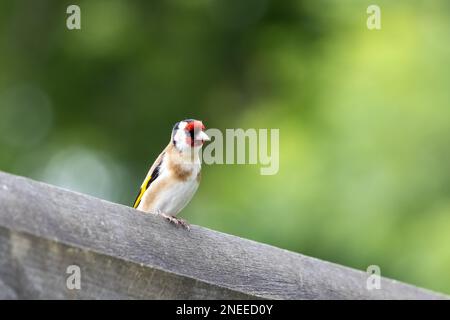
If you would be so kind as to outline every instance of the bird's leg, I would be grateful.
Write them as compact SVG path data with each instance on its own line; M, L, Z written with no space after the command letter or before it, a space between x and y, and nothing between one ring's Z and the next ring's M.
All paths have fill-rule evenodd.
M162 213L159 214L171 223L178 226L178 225L182 225L181 226L189 231L190 230L190 226L189 225L185 220L177 218L173 216L172 216Z

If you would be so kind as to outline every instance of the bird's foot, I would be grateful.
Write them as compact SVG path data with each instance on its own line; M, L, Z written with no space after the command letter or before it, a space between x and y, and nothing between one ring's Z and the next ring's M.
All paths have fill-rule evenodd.
M186 221L182 219L178 218L165 214L161 213L160 215L165 218L165 219L171 223L172 223L177 226L181 226L189 231L190 231L190 227L187 221Z

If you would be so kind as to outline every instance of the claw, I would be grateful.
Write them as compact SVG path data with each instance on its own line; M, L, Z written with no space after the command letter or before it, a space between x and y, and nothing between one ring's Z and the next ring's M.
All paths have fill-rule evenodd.
M189 231L190 231L190 226L188 222L182 219L176 219L181 226Z
M165 218L165 219L171 223L172 223L177 226L180 225L184 228L190 231L190 227L186 220L182 220L184 219L179 219L175 217L165 214L161 213L160 215Z

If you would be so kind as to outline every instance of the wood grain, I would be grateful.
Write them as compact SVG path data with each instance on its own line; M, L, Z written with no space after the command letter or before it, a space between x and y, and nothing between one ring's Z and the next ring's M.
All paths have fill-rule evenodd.
M134 209L27 179L0 172L0 298L55 298L142 299L146 298L183 299L227 298L232 299L262 298L273 299L446 299L446 296L389 279L382 278L380 290L366 290L367 273L263 244L192 225L190 232L173 226L157 216L144 214ZM79 265L82 271L81 291L68 290L65 285L66 269L69 264Z

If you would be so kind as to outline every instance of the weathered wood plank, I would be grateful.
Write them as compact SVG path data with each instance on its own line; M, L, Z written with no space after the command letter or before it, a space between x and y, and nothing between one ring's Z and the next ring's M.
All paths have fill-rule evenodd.
M195 226L189 232L175 227L158 217L144 214L130 208L8 174L0 173L0 289L5 296L35 298L43 297L68 298L242 298L249 297L283 299L432 299L447 298L443 295L384 278L379 290L366 290L366 273L273 247ZM85 275L85 287L75 294L65 289L65 268L70 261L77 261Z
M231 290L222 288L182 276L100 254L87 250L69 246L57 242L10 230L0 227L0 293L0 299L250 299L254 297ZM65 272L70 265L80 266L81 271L81 290L71 290L66 287L66 280L69 275Z

